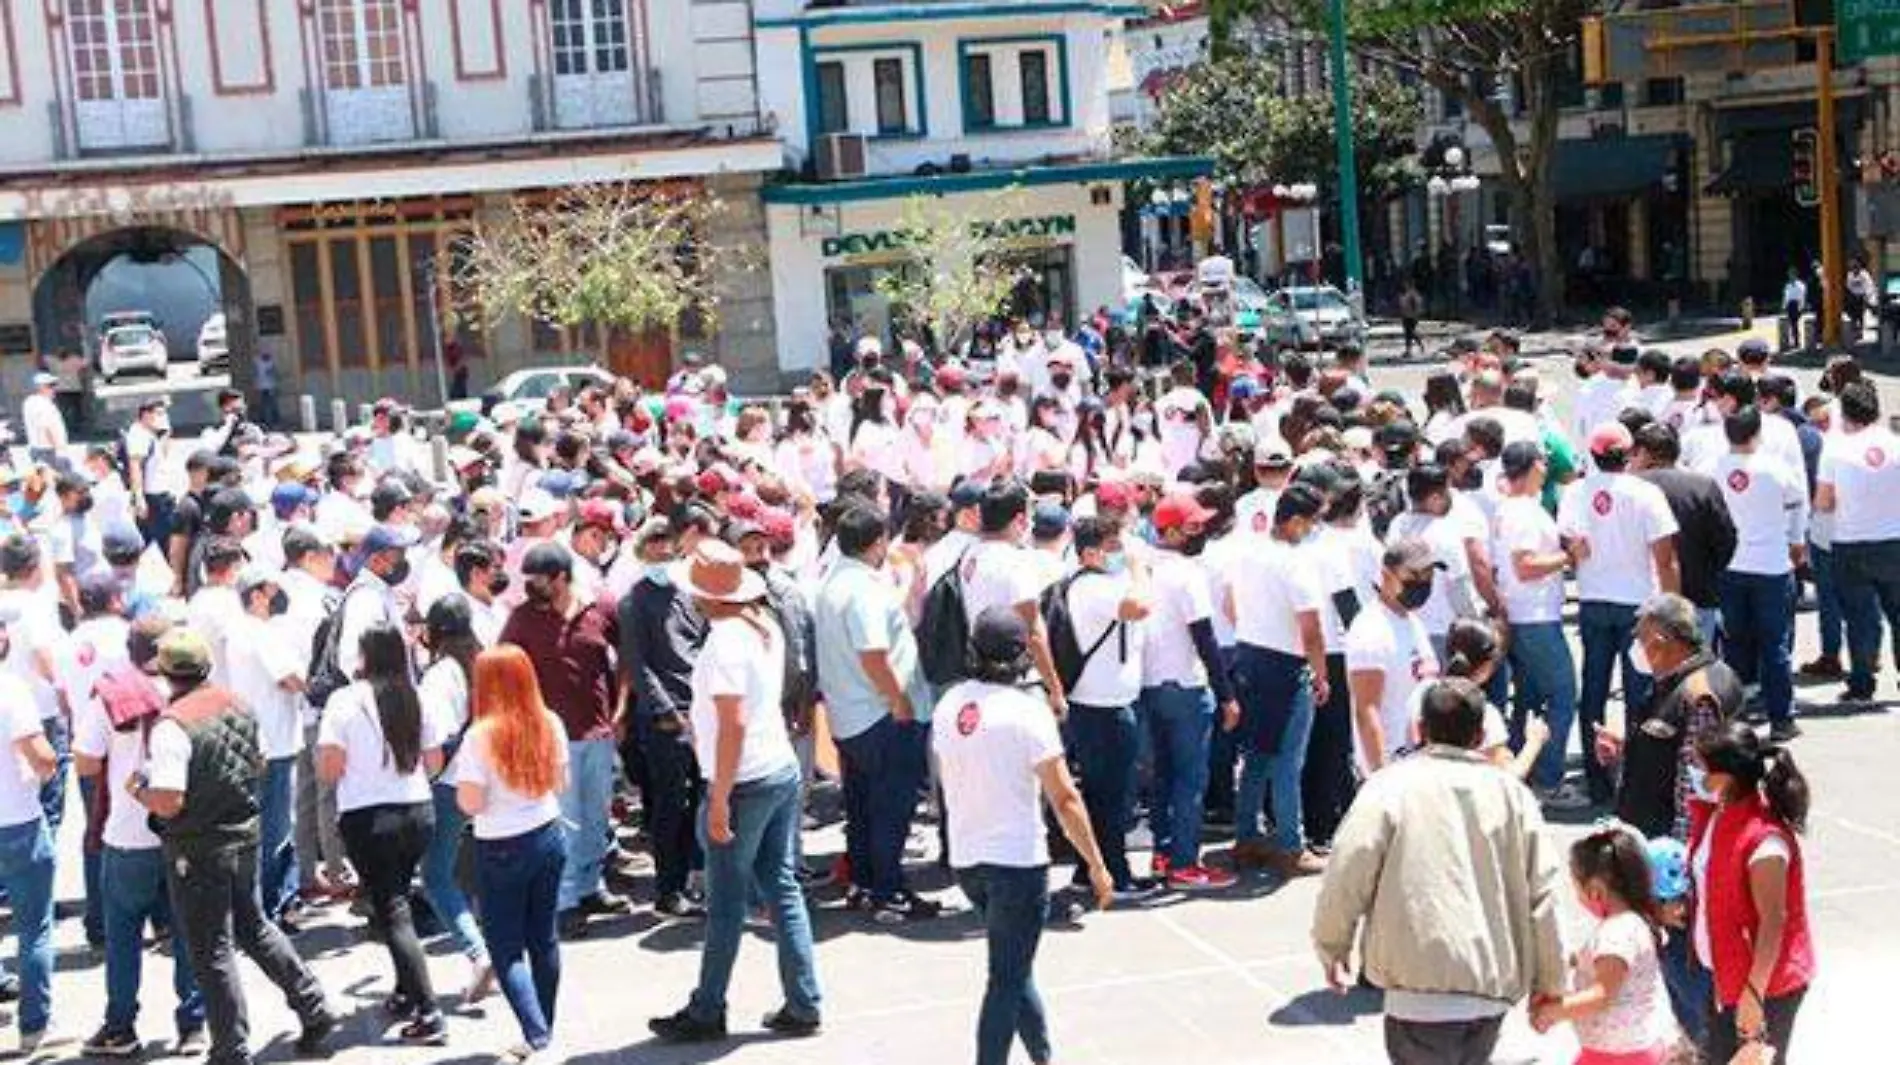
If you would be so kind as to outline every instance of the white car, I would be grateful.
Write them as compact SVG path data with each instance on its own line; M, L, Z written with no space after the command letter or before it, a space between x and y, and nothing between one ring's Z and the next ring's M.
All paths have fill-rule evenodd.
M229 371L230 354L228 344L226 318L224 312L220 311L210 316L201 327L197 341L197 354L200 374L206 374Z
M1367 336L1366 322L1343 292L1330 285L1285 288L1273 294L1272 299L1279 307L1290 311L1317 335L1317 342L1324 347L1335 348L1348 344L1363 347Z
M108 383L129 372L148 372L163 378L168 374L169 353L163 334L149 325L127 325L110 329L103 337L98 356L98 373Z
M1151 276L1145 271L1129 256L1121 255L1121 268L1123 304L1137 302L1143 292L1154 289Z
M509 374L486 392L498 400L489 416L498 422L509 416L518 417L537 412L544 408L548 396L557 389L565 387L571 394L586 385L595 384L611 387L613 380L611 375L595 366L566 366L523 369ZM452 413L463 411L479 412L483 401L471 399L451 402L447 409Z

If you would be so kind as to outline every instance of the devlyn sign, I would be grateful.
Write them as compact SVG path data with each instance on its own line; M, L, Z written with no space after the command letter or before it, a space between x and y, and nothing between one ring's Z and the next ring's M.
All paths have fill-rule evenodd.
M1072 214L1037 218L1013 219L990 222L972 222L972 234L980 239L1019 240L1042 240L1075 235L1077 222ZM822 243L822 256L826 258L853 257L886 254L903 250L916 242L911 233L900 229L851 234L825 238Z

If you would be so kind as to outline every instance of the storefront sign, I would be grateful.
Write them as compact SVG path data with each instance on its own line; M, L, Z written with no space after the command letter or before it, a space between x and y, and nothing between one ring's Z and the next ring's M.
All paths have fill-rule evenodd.
M980 239L993 239L1011 241L1035 241L1075 235L1077 222L1072 214L991 222L972 222L971 234ZM903 250L913 245L917 238L909 231L898 229L823 238L821 249L824 258L853 257L886 254Z

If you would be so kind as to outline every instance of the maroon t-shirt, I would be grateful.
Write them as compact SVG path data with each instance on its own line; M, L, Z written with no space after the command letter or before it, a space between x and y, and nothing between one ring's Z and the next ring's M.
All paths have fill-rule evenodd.
M499 642L515 644L523 649L533 662L546 706L564 721L570 741L612 738L617 692L613 653L618 644L618 627L614 609L599 601L582 608L571 617L527 602L514 609L499 636Z

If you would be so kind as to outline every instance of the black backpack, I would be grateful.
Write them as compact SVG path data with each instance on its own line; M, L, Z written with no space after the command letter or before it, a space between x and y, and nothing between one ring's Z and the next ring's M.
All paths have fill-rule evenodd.
M953 566L930 585L926 592L916 632L921 670L932 685L946 686L965 679L969 672L970 619L967 612L961 570L973 547L964 551Z
M1366 499L1366 511L1374 536L1383 542L1393 520L1400 514L1404 513L1408 506L1405 489L1406 471L1388 470L1378 474Z
M1057 676L1065 693L1076 685L1087 665L1109 639L1120 632L1123 636L1125 654L1126 629L1123 622L1117 617L1088 648L1082 648L1075 629L1074 618L1069 605L1069 592L1074 583L1083 576L1093 575L1092 571L1080 570L1066 576L1045 590L1039 604Z
M343 673L339 664L339 651L344 613L349 593L347 589L340 597L326 596L326 613L313 635L306 685L305 696L313 708L321 711L334 693L349 685L352 679Z

